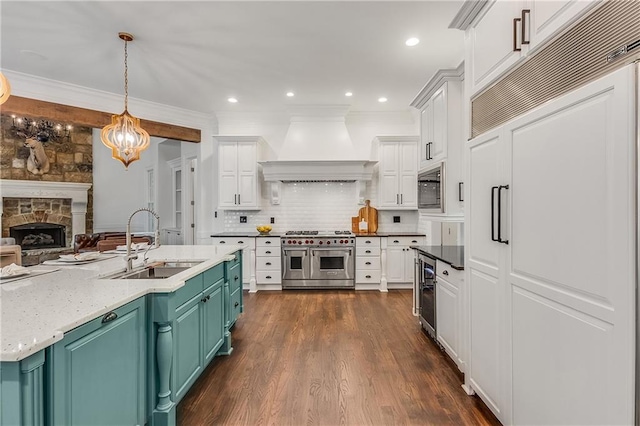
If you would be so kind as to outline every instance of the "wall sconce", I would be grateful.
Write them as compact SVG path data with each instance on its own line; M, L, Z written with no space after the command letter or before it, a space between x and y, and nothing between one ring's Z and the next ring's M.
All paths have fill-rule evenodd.
M16 134L27 139L34 138L41 142L45 143L49 141L56 141L70 138L70 133L72 129L72 125L65 125L41 119L42 120L36 120L25 117L17 117L16 115L12 115L12 125L11 130Z

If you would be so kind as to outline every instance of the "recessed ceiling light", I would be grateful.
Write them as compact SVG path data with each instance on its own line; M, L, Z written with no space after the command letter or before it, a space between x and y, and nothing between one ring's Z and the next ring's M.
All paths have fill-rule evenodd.
M405 43L406 45L411 47L416 45L419 43L419 39L414 37L407 39Z
M354 95L353 94L352 92L346 92L345 95L346 97L350 97Z
M294 93L292 92L287 92L286 95L288 97L293 97L294 95Z
M231 97L229 99L228 97L228 102L232 103L236 103L239 101L235 98Z
M378 97L378 102L382 103L387 102L387 98L385 97L380 97L379 99Z

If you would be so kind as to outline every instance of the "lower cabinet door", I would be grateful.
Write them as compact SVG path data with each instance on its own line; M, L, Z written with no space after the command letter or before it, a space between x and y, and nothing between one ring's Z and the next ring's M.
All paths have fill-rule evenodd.
M48 420L44 423L58 425L141 425L145 423L146 355L146 325L145 298L143 297L104 315L67 333L63 340L53 345L48 352Z
M174 323L174 351L172 375L172 387L175 391L175 398L174 402L179 402L201 372L203 367L202 351L202 322L201 317L202 301L203 295L201 293L180 307L176 311L176 319Z
M224 335L224 292L223 290L224 278L222 278L203 293L206 301L203 305L203 322L204 344L204 351L205 364L207 364L214 356L223 343Z
M443 346L446 352L460 368L459 357L459 327L458 320L459 316L458 303L458 289L440 277L438 275L436 289L436 309L437 339Z
M231 316L230 319L230 326L234 325L238 317L242 311L242 289L238 288L231 294L230 303Z

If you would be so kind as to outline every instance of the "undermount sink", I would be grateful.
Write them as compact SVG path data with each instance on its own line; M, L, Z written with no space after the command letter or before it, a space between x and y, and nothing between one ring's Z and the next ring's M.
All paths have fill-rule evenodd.
M177 274L201 263L203 261L164 261L160 262L155 262L149 265L129 271L120 272L110 276L104 277L108 279L165 279Z

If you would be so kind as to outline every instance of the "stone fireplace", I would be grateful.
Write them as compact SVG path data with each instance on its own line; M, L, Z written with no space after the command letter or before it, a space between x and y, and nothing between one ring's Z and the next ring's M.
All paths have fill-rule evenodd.
M2 195L1 214L2 237L13 237L23 245L23 250L60 247L72 248L73 242L73 235L86 232L86 220L89 184L85 183L7 180L0 180L0 187Z

